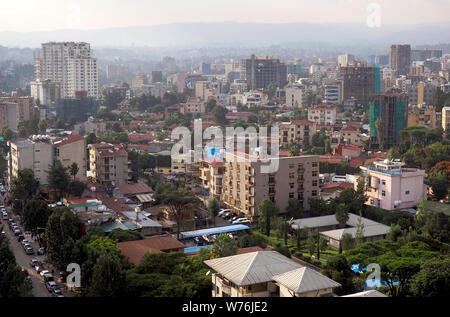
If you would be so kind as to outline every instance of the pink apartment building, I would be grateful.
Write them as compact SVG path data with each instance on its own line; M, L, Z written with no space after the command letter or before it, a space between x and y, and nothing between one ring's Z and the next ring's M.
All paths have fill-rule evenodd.
M394 210L414 207L423 199L427 196L427 187L424 183L424 178L427 176L424 170L409 168L403 168L404 164L400 162L393 162L386 160L382 162L375 162L373 166L365 166L361 167L365 176L366 186L366 195L369 197L366 203L368 205L387 210ZM354 185L356 190L357 184Z

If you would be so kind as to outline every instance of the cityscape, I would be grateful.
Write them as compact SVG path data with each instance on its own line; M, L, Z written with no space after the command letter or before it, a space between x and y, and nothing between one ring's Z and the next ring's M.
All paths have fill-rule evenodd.
M280 0L279 7L262 0L253 17L240 18L231 11L241 4L221 1L206 8L196 0L186 6L175 0L172 12L168 4L133 1L134 11L115 1L98 1L109 9L100 14L98 4L88 7L84 1L53 1L55 18L27 25L22 19L47 12L30 0L4 5L0 35L0 298L47 297L86 298L181 298L177 312L205 312L212 315L219 311L256 313L270 311L270 303L282 297L300 305L307 297L341 301L345 298L411 298L448 297L450 293L450 201L450 22L448 16L450 1L416 1L416 7L407 9L410 18L394 19L400 4L381 1L292 2ZM20 2L35 8L15 22L3 13L19 11ZM230 300L220 308L215 301L217 297ZM243 0L241 10L251 9L250 1ZM291 14L290 10L305 11L309 16ZM220 19L209 15L221 10Z

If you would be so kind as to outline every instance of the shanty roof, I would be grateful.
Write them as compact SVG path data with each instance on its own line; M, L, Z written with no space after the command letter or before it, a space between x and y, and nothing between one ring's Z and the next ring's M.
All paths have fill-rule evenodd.
M119 189L122 194L125 195L135 195L152 193L153 192L152 188L147 185L148 184L141 183L137 183L135 184L125 184L119 185Z
M153 196L152 198L152 194L140 194L142 195L137 195L136 198L142 203L146 203L154 201Z
M273 280L281 284L286 287L290 290L298 294L326 289L340 287L340 284L323 275L316 271L306 267L302 267L302 268L287 272L273 277Z
M342 297L389 297L376 290L370 290L368 291L362 292L349 295L341 296Z
M273 276L288 272L302 267L301 265L275 251L259 251L261 252L256 252L209 260L205 261L204 263L238 286L244 286L269 282L273 280Z

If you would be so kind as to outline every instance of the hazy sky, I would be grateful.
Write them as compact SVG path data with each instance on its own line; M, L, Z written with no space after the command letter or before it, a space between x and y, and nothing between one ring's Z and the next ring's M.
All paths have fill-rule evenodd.
M180 22L220 22L224 21L280 23L293 22L311 22L315 23L336 22L356 22L365 23L374 9L378 11L381 24L411 24L450 21L450 0L2 0L0 15L0 31L13 31L24 32L61 29L93 29L115 27L150 25Z

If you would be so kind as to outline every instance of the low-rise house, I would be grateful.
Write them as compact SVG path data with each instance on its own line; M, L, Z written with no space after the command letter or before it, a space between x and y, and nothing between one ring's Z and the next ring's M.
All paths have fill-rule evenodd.
M178 252L184 252L185 245L176 239L169 235L160 236L147 238L141 240L126 242L117 243L117 247L121 250L124 255L129 258L130 262L136 265L140 263L145 254L149 253L158 253L165 252L163 253Z
M147 199L146 203L151 202L153 198L150 196L153 194L153 190L151 187L144 183L137 183L133 184L122 184L117 187L114 191L114 196L120 198L124 197L132 200L139 201L140 201L139 197L149 195L149 199Z
M142 213L140 209L136 206L135 211L124 211L120 213L134 223L140 228L143 235L146 236L158 235L162 233L163 226L158 222L152 219L150 214L145 212Z
M275 282L279 285L280 297L317 297L332 296L334 288L340 287L342 285L316 271L307 267L303 267L298 269L278 275L273 278Z
M305 293L293 294L302 296L321 295L341 285L333 281L329 280L327 286L323 281L325 277L319 273L313 274L308 271L306 274L301 275L298 270L305 268L302 265L274 251L260 251L258 252L246 253L233 256L209 260L204 263L217 272L212 275L213 288L212 293L212 297L272 297L289 296L289 292L284 290L290 288L292 285L286 282L286 274L290 272L300 278L294 282L300 287L299 291L307 290ZM311 279L316 282L311 284ZM328 290L320 293L324 289Z
M369 197L365 205L368 205L387 210L405 209L414 207L427 196L427 186L423 183L426 176L425 170L410 168L404 168L404 163L386 160L382 162L375 162L370 166L360 166L363 171L366 184L366 190L365 194Z
M352 226L351 228L339 229L321 232L320 231L320 235L329 242L329 245L333 248L337 250L340 248L340 243L342 239L345 234L350 234L354 238L356 238L357 228ZM362 243L373 242L384 239L389 232L391 227L381 224L377 224L369 226L364 225L363 232Z

